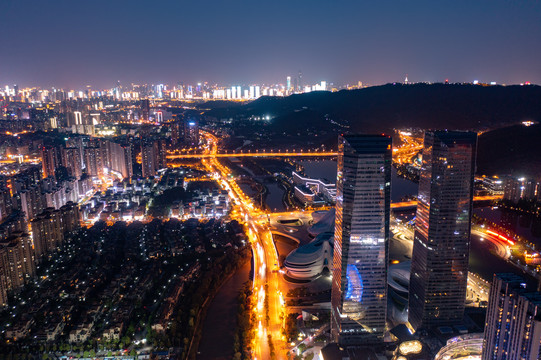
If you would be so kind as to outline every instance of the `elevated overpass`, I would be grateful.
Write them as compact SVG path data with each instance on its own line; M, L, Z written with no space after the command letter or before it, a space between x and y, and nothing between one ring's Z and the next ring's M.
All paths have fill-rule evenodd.
M405 202L395 202L391 203L391 209L394 210L401 210L411 208L415 208L417 205L417 201L409 201ZM476 202L490 201L502 199L503 195L488 195L486 196L474 196L473 200Z
M195 159L212 158L216 157L220 158L235 157L331 157L339 155L337 152L297 152L293 151L289 152L277 151L276 152L270 151L257 151L255 152L232 152L209 154L167 154L167 159Z

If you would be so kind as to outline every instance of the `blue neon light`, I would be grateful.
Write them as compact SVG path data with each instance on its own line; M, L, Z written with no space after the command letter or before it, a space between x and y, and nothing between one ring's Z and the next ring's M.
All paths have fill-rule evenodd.
M363 286L362 278L356 266L350 263L347 267L347 271L346 275L347 281L347 288L346 292L345 299L358 302L362 302Z

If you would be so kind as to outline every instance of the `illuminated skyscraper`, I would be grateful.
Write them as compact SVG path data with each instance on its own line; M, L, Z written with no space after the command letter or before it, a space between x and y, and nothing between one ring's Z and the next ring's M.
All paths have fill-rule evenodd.
M197 119L191 118L184 120L184 141L186 145L193 146L197 146L199 143L199 125Z
M482 359L487 360L537 360L541 358L541 293L529 290L526 284L526 280L519 275L503 273L495 274L491 287L486 317L486 321Z
M387 278L391 177L392 141L390 137L382 135L349 135L339 137L339 145L337 186L332 285L331 333L333 340L342 345L351 345L374 344L383 341L386 322L387 298Z
M461 322L463 317L467 283L473 188L476 154L477 134L472 132L446 131L430 131L425 134L418 198L411 271L411 280L409 290L409 322L415 328L455 324Z
M286 81L286 92L288 95L291 91L291 76L287 76Z

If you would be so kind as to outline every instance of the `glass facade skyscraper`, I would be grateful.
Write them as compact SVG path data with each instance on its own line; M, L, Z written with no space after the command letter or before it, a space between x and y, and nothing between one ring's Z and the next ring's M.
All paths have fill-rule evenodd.
M332 281L332 295L331 332L333 340L342 345L351 345L374 344L382 341L385 334L387 302L387 277L390 207L392 141L390 137L382 135L349 135L339 137L336 213Z
M448 131L427 131L425 135L417 205L409 294L409 308L408 319L413 328L455 324L461 322L463 317L467 284L473 188L476 154L477 134L472 132Z

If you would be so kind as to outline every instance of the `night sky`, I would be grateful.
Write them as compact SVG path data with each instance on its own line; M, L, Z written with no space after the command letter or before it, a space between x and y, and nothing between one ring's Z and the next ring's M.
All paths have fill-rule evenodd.
M444 81L447 77L451 82L474 81L508 83L530 82L541 84L541 0L433 0L429 1L345 0L198 1L162 0L68 0L0 0L0 85L9 85L75 88L90 85L95 89L113 87L118 79L123 83L167 83L208 81L225 85L259 83L285 83L285 77L302 70L305 83L314 83L323 80L337 84L354 83L379 84L403 80L407 72L410 81Z

